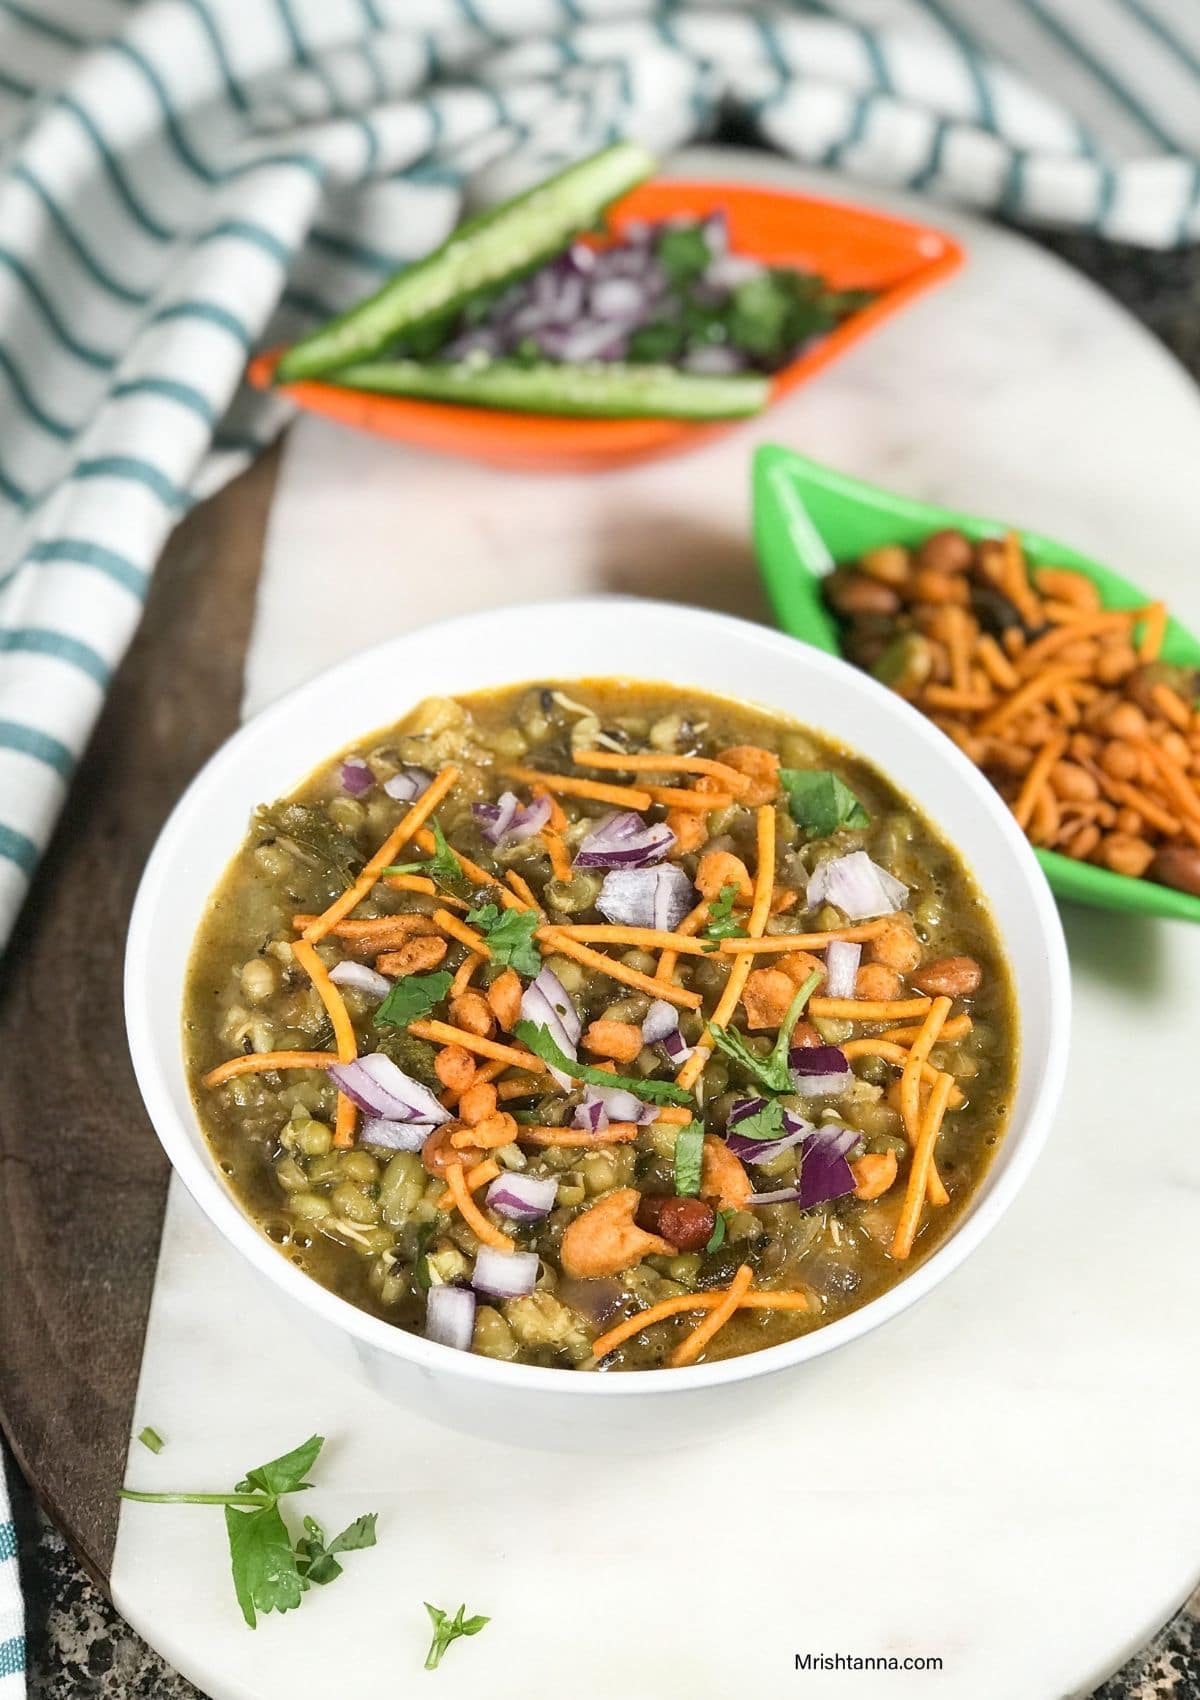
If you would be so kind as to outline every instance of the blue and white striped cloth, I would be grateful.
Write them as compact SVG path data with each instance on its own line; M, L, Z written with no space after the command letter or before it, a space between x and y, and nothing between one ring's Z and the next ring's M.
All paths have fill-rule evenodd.
M239 388L246 355L255 345L294 336L439 240L458 218L462 197L504 193L624 133L665 151L711 129L722 111L741 110L767 141L807 162L1156 247L1181 242L1200 232L1200 8L1194 0L804 0L791 5L667 0L125 0L0 0L0 945L8 933L113 675L137 625L149 578L167 532L194 499L221 484L279 429L287 407Z
M17 1543L15 1527L8 1515L2 1458L0 1461L0 1700L20 1700L25 1692L25 1653L24 1618L17 1559Z

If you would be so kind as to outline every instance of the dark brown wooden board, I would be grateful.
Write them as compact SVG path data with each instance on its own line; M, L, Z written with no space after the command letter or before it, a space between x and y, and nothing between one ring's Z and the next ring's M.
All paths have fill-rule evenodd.
M0 1420L14 1455L49 1514L101 1584L107 1582L116 1529L115 1487L122 1477L164 1209L168 1167L141 1104L126 1049L121 983L125 932L140 872L170 807L206 758L236 726L266 518L279 461L274 450L186 518L172 536L154 578L142 624L117 678L0 971Z

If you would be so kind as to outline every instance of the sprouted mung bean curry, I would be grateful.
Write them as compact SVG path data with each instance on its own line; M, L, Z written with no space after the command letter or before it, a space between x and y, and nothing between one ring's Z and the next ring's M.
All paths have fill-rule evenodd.
M289 798L262 808L208 908L189 971L184 1040L200 1118L229 1185L284 1256L365 1311L446 1345L517 1363L601 1371L677 1366L754 1351L817 1328L880 1295L943 1240L983 1177L1006 1126L1018 1046L1009 974L988 908L957 854L876 769L782 717L708 694L622 680L588 680L426 700L403 721L324 765Z

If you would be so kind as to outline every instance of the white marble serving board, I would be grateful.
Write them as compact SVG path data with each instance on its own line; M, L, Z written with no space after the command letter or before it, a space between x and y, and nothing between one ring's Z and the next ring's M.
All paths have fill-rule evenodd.
M698 1700L930 1696L943 1700L1050 1700L1085 1691L1157 1628L1200 1573L1200 1466L1194 1439L1200 1368L1192 1323L1200 1303L1200 1147L1191 1071L1200 929L1072 909L1066 917L1077 995L1070 1087L1051 1145L1015 1208L982 1249L924 1304L853 1347L780 1378L776 1401L694 1448L570 1456L463 1439L385 1403L334 1372L173 1186L133 1428L152 1422L169 1440L157 1459L134 1446L129 1472L142 1486L219 1486L315 1429L331 1436L310 1508L329 1525L377 1508L381 1543L293 1615L242 1628L230 1587L219 1513L125 1506L111 1575L115 1601L135 1627L215 1700L331 1700L343 1694L398 1695L429 1679L444 1700L571 1694L574 1700ZM759 422L688 457L596 477L534 478L431 457L305 419L290 437L272 518L245 695L248 713L348 652L453 610L600 589L641 592L766 617L748 542L748 452L757 441L779 441L910 492L1037 526L1110 560L1200 627L1195 496L1200 402L1189 380L1139 327L1085 281L1023 239L881 194L870 199L946 225L967 242L968 267ZM494 1621L426 1680L424 1600L490 1614ZM752 155L696 155L682 169L778 181L836 196L844 185ZM794 1656L938 1655L938 1674L798 1672ZM683 657L663 657L665 674L686 675Z

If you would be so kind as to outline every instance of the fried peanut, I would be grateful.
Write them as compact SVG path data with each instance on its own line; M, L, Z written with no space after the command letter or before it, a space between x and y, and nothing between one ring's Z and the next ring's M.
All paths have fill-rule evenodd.
M1159 850L1151 866L1152 877L1174 888L1200 897L1200 847L1170 847Z
M678 1251L685 1252L703 1249L711 1237L715 1224L716 1214L713 1205L699 1198L670 1195L647 1195L642 1198L636 1214L637 1224L646 1231L660 1235L671 1242Z
M919 566L940 573L964 573L971 567L974 559L973 545L962 532L952 529L942 529L932 534L923 541L917 550L916 557Z
M1095 859L1114 872L1139 879L1155 859L1155 853L1152 847L1142 839L1118 832L1111 832L1101 840Z
M619 1189L602 1198L574 1218L563 1233L560 1249L560 1262L566 1274L581 1279L616 1275L654 1254L673 1256L677 1248L664 1237L647 1232L638 1226L635 1219L642 1196L635 1187Z
M900 545L891 543L863 553L858 563L861 570L873 579L895 588L904 585L910 570L911 562L908 550Z
M941 957L926 964L909 977L914 988L930 996L969 997L977 993L982 981L982 968L976 960L966 955Z

